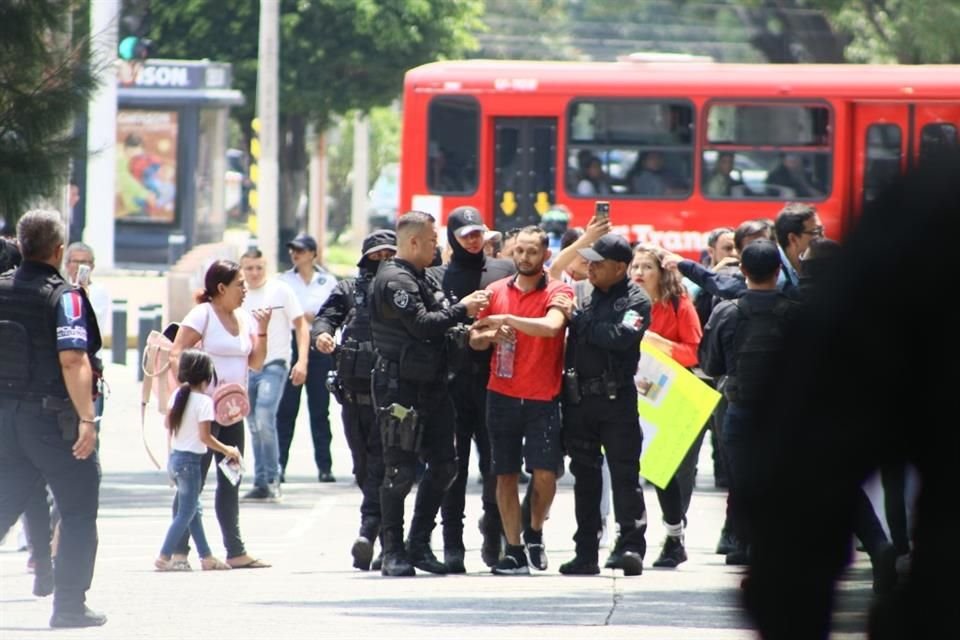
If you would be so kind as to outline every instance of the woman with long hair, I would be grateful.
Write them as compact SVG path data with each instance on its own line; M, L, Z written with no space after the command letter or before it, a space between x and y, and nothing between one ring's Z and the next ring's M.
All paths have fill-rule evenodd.
M703 333L696 310L677 272L662 267L666 253L659 247L641 244L635 248L633 261L630 266L630 277L644 288L651 299L651 323L643 338L646 344L663 352L688 369L698 363L697 351ZM660 557L652 564L656 567L674 568L687 559L683 541L683 531L686 521L686 514L695 484L697 460L703 436L701 432L665 489L656 488L667 534Z
M236 382L246 389L248 369L260 370L266 357L266 336L271 310L255 310L250 313L241 308L245 293L245 284L239 263L219 259L208 268L204 281L204 288L196 294L197 305L183 319L170 354L172 367L179 372L179 360L185 350L195 347L202 341L202 349L212 359L216 374L216 384L208 387L205 392L212 397L218 386ZM249 555L244 547L239 528L239 488L228 479L218 465L215 509L227 554L226 563L233 568L261 568L271 566ZM211 423L211 435L228 447L236 447L242 455L244 448L244 425L242 419L232 424ZM171 561L186 561L189 537L185 534L175 546ZM205 478L214 455L220 463L225 454L208 450L202 461L201 482Z

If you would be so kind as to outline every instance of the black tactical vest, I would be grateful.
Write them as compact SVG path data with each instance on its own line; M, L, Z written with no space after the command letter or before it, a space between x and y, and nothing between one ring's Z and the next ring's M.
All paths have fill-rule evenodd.
M68 396L60 365L56 340L57 330L56 323L59 300L62 294L74 288L55 269L36 263L26 262L19 269L0 275L0 355L0 394L32 397L51 396L63 399ZM100 347L100 336L91 306L83 294L88 330L88 352L95 353Z

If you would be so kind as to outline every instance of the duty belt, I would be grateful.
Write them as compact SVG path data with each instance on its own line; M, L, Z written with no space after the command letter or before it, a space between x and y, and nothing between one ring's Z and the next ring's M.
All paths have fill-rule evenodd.
M603 396L607 395L607 389L604 381L602 377L595 378L579 379L579 385L580 393L583 395L596 395Z

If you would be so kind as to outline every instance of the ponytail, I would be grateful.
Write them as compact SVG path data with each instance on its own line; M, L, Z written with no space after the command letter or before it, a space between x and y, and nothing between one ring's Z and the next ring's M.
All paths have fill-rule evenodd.
M176 393L173 405L168 415L168 428L174 435L178 432L182 422L183 416L191 391L190 384L185 382L181 384Z

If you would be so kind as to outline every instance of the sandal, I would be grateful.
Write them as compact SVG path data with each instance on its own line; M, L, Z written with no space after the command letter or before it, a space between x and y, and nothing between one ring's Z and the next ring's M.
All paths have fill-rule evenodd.
M186 560L166 560L159 558L155 560L154 565L157 571L165 572L188 571L192 571L192 568Z
M201 559L201 567L203 571L224 570L231 570L233 567L217 558L213 556L209 556Z
M272 565L264 562L258 559L251 559L247 562L242 564L234 565L229 565L234 569L249 569L266 568L270 568Z

